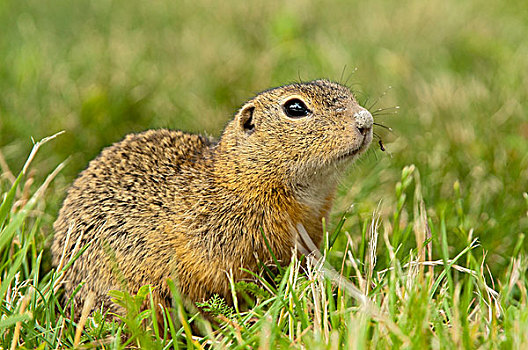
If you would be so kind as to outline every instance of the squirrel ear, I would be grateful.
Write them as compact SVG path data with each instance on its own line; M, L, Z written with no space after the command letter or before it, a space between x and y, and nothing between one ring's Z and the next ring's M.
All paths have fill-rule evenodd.
M255 126L253 120L253 115L255 108L255 106L251 104L248 104L244 106L243 107L238 114L239 124L246 134L250 135L254 132Z

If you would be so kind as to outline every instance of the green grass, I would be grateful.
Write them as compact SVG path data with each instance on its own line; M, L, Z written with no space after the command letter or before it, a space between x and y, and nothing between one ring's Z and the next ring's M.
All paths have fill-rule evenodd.
M109 348L132 346L159 348L228 347L369 348L523 348L528 344L527 269L528 195L528 4L524 1L379 1L270 1L252 5L243 2L185 1L7 1L0 2L0 202L0 347L9 348L15 336L18 346L29 348L73 347L77 330L79 344ZM384 153L375 146L349 170L340 187L324 253L326 265L309 268L305 274L295 260L267 286L234 286L260 295L248 311L229 310L217 300L208 305L224 315L219 326L212 326L184 310L178 302L162 321L135 307L148 292L135 298L117 295L131 312L121 321L105 321L99 312L88 318L83 328L67 319L60 303L60 272L51 269L49 248L53 223L66 190L77 173L103 148L130 132L156 127L167 127L217 135L238 106L257 91L299 79L307 80L322 77L347 82L367 108L379 99L373 109L399 106L398 114L378 112L377 120L395 130L376 129L388 151ZM33 146L31 138L38 140L62 130L66 132L42 146L29 167L23 167ZM350 282L368 296L368 305L360 306ZM334 269L345 275L347 283L337 283ZM216 328L205 337L195 330Z

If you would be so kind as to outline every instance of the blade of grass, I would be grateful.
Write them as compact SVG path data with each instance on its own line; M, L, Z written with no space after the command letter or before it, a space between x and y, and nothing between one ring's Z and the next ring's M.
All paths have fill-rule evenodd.
M264 240L266 246L274 262L279 270L279 273L282 275L284 272L282 267L275 255L264 232L263 228L261 226L260 231L262 236Z

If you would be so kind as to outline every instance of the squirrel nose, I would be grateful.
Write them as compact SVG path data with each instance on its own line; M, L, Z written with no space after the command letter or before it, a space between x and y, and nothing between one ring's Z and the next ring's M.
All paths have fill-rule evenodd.
M370 112L365 109L363 109L358 112L354 113L354 117L356 122L356 126L359 132L363 135L367 134L371 129L373 125L373 118Z

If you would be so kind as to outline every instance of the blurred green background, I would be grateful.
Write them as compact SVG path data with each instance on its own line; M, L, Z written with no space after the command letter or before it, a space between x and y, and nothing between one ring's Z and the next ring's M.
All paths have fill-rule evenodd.
M528 1L493 0L397 1L270 1L262 2L195 0L123 1L98 0L90 1L26 1L0 0L0 149L13 173L19 172L35 140L65 129L66 133L44 147L33 166L35 178L42 178L67 157L70 161L47 195L43 229L46 237L66 190L76 174L106 146L122 138L125 134L150 128L164 127L218 135L237 107L260 90L294 81L324 78L345 82L368 107L388 90L373 109L400 106L398 113L377 116L377 121L394 129L393 133L377 128L389 152L381 152L376 145L351 169L342 184L335 208L336 217L354 203L346 228L354 236L359 218L369 217L380 202L382 217L394 210L394 189L404 165L415 164L420 172L428 213L433 221L444 215L448 218L448 235L454 250L468 240L460 235L460 226L479 237L493 269L505 265L521 233L528 233L528 200L523 197L528 187ZM463 220L449 223L458 202L464 210ZM460 197L453 190L455 180L460 182Z

